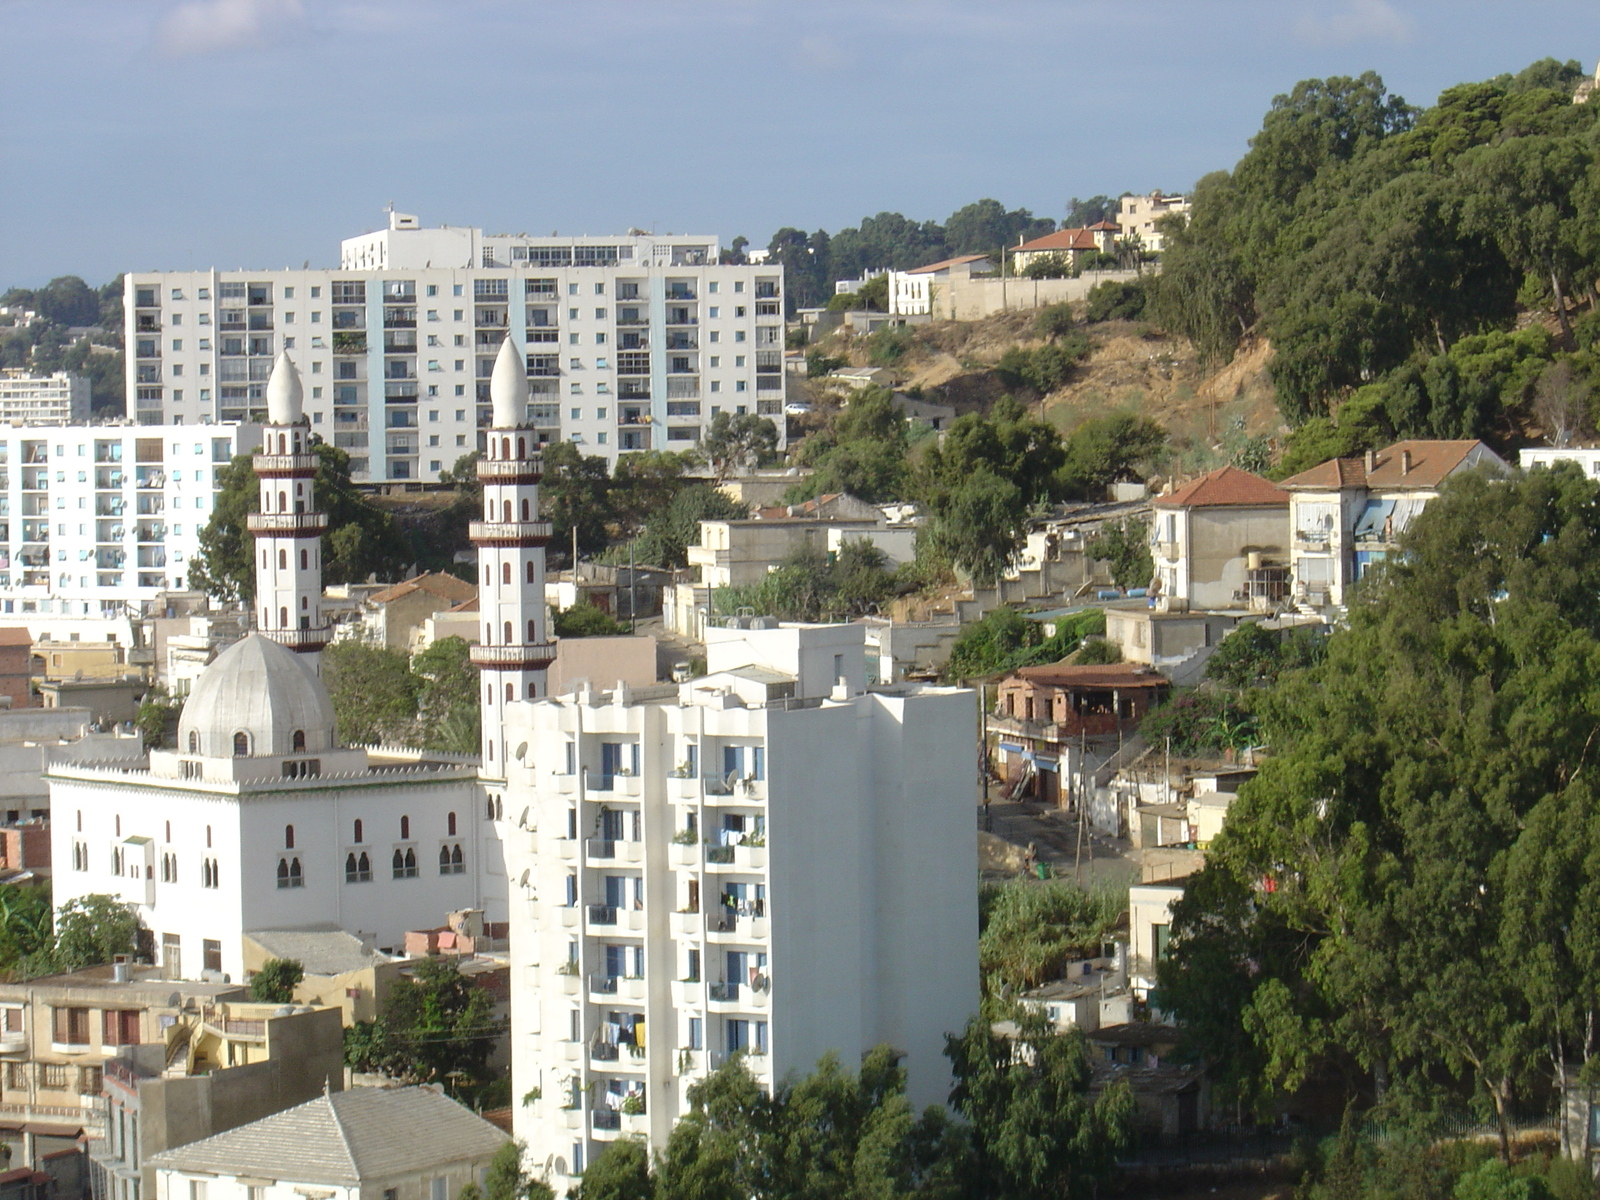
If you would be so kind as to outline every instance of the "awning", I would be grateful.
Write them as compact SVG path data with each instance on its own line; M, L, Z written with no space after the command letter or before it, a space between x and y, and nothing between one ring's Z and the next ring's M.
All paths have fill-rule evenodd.
M83 1133L82 1126L37 1123L29 1122L22 1125L22 1132L39 1136L44 1136L64 1138L79 1138Z
M1396 501L1391 528L1394 536L1400 535L1423 509L1427 503L1426 499L1416 498L1404 498Z
M1383 539L1387 519L1393 512L1396 501L1375 499L1368 501L1361 515L1356 522L1353 533L1355 541Z
M1004 741L1000 741L998 746L999 750L1012 753L1021 753L1025 752L1025 747L1020 744Z

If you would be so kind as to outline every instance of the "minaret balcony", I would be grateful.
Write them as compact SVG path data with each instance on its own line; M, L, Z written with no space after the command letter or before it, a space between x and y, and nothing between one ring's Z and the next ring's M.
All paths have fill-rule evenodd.
M247 529L256 536L288 535L320 535L327 528L328 516L322 513L252 513L247 516Z
M308 454L262 454L253 456L252 462L256 475L266 477L277 477L315 474L319 464L318 455Z
M547 544L553 534L550 521L535 521L507 522L474 521L469 523L469 537L472 542L479 544L538 547Z
M553 645L546 643L523 645L473 645L470 649L470 661L479 668L539 670L545 669L555 658L555 649Z
M314 628L276 630L264 629L258 630L262 635L286 647L299 652L309 652L321 650L332 641L332 627L325 625Z
M536 455L524 460L496 460L480 459L476 465L477 478L481 481L508 484L526 483L538 484L542 477L542 457Z

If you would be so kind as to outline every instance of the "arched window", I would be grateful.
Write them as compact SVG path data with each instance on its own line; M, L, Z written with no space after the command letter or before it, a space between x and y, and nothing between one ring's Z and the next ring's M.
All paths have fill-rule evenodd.
M300 566L302 570L308 569L309 557L309 552L305 549L300 550Z
M531 643L537 644L536 621L530 618L528 621L528 629L527 640Z
M461 846L458 844L453 847L451 857L452 869L452 873L459 874L464 873L464 858Z
M393 877L397 879L404 878L405 863L403 853L398 848L393 852L392 863L392 869Z
M501 445L501 458L508 459L511 457L510 452L510 438L503 438Z
M485 644L492 644L492 623L486 621L485 625L484 640Z
M514 636L511 622L507 620L504 624L504 638L505 644L510 645L513 641Z
M281 489L279 492L279 512L288 512L287 493Z
M164 823L164 841L170 843L171 839L171 824L169 820ZM451 831L453 834L453 829Z
M494 801L492 797L486 800L486 819L490 820L494 820Z
M494 506L494 502L492 498L486 498L485 520L489 521L493 521L495 512Z
M527 699L536 699L536 685L531 681L527 686Z
M279 555L279 569L282 570L287 568L287 555L286 550L280 548Z
M245 731L235 732L233 739L233 754L237 757L248 756L250 752L249 743L249 736Z
M535 582L534 569L534 562L530 558L526 565L526 582L531 584Z
M279 889L287 889L290 885L290 875L288 860L280 858L277 868L276 877L276 884Z
M280 606L280 627L288 629L287 610L286 606Z
M208 824L206 827L205 842L207 848L212 848L212 828Z
M358 864L361 881L371 881L371 861L367 852L362 852L358 860Z
M309 602L307 595L302 595L300 602L302 611L308 610Z
M286 849L295 849L294 830L293 824L285 825L284 838L284 845Z
M526 441L524 437L519 436L517 440L517 458L522 459L526 457Z
M356 844L360 844L364 841L363 832L363 823L361 819L355 819L353 829L353 839Z
M457 819L454 811L447 813L447 836L455 836L457 831Z
M400 836L402 840L408 840L410 836L409 816L403 814L400 820Z
M492 575L491 568L486 564L484 567L484 582L486 585L492 582Z
M404 859L406 872L408 877L416 877L418 864L414 848L406 848Z
M76 828L78 832L82 832L83 824L82 814L81 810L76 810Z
M300 860L296 857L291 860L289 868L290 887L303 887L303 876Z
M511 566L509 562L502 563L502 582L505 584L511 584Z
M192 754L198 754L200 747L199 736L197 730L190 730L188 738L188 751Z
M292 734L292 751L303 751L306 747L306 739L304 730L294 730Z
M439 873L442 875L447 875L451 873L450 853L448 846L441 846L439 853Z
M506 522L512 522L512 505L508 499L503 502L503 520Z
M505 697L508 702L515 700L515 685L509 682L505 685L506 695Z
M359 871L358 862L354 853L348 853L345 865L346 883L353 883L359 881Z
M487 755L488 761L493 762L495 757L494 752L494 744L491 739L487 744Z
M521 502L521 518L524 522L530 520L530 503L528 499L524 498Z
M120 813L114 817L114 835L121 838L121 826Z
M492 706L494 698L494 690L492 684L488 684L486 687L486 705Z

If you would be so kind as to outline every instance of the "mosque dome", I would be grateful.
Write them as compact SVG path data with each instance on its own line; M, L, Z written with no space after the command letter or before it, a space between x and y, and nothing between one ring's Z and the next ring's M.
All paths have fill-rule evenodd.
M198 677L181 713L178 734L178 751L210 757L272 756L331 751L336 747L334 712L325 686L303 656L260 634L251 634L222 652Z
M276 425L294 425L302 419L303 388L298 370L285 350L281 352L273 367L267 384L266 393L269 423Z
M518 427L526 423L530 390L526 374L526 366L509 333L502 343L493 368L490 382L493 422L493 427L505 429Z

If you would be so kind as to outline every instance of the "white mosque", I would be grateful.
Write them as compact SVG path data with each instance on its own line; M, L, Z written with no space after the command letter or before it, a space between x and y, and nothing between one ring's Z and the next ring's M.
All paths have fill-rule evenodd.
M114 895L133 906L149 936L150 951L173 978L243 977L242 935L250 931L335 928L371 937L379 947L399 947L407 930L439 927L451 911L479 909L490 923L506 921L506 882L495 799L484 791L477 760L453 754L340 748L332 705L318 673L320 653L331 635L321 611L320 538L328 518L313 510L314 455L297 370L284 354L268 384L268 418L254 466L261 483L261 511L250 518L257 562L257 630L226 650L200 675L183 710L175 750L154 751L135 763L57 764L50 768L55 905L95 892ZM537 511L537 468L524 453L492 455L483 472L490 519L473 527L487 570L482 609L494 635L478 653L491 702L506 694L529 695L550 655L543 632L543 525L528 518ZM496 367L496 416L516 403L514 394ZM505 757L486 718L486 754Z

